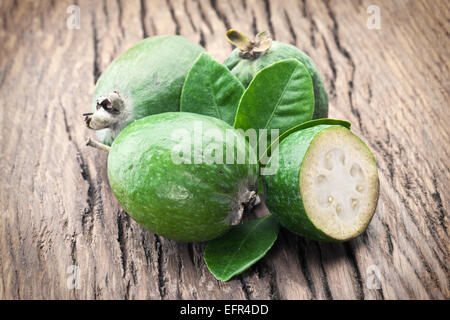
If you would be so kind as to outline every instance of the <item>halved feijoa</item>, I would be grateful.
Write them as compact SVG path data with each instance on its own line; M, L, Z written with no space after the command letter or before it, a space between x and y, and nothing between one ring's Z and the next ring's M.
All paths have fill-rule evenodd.
M275 174L264 177L264 182L266 194L266 203L271 213L279 220L281 224L294 233L316 240L331 241L342 241L351 239L361 234L367 227L375 211L379 193L379 183L376 163L372 154L364 142L345 127L333 125L318 125L291 134L280 143L278 153L279 168ZM268 162L273 166L270 161L278 161L276 156Z

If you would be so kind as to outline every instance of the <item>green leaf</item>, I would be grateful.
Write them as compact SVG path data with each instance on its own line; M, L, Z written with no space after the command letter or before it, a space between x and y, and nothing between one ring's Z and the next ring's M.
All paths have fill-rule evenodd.
M314 119L316 120L311 120L295 126L289 129L282 134L274 141L269 146L261 157L259 161L264 157L270 154L272 149L274 145L279 145L279 143L292 133L312 127L319 125L339 125L344 127L350 130L351 123L345 120L331 119Z
M246 270L264 256L272 246L277 238L279 230L279 224L271 214L262 218L249 221L243 224L235 226L225 236L208 242L204 254L204 259L207 266L210 271L218 280L227 281Z
M213 59L208 53L202 53L196 61L187 76L181 94L180 111L195 113L206 115L221 119L232 126L234 122L237 108L241 97L244 91L244 87L237 78L235 78L227 68Z
M259 71L246 89L241 99L235 119L234 128L246 130L251 128L256 129L279 129L280 135L294 126L302 123L311 119L314 111L314 91L311 77L305 66L296 59L287 59L273 64ZM270 130L268 136L270 142Z

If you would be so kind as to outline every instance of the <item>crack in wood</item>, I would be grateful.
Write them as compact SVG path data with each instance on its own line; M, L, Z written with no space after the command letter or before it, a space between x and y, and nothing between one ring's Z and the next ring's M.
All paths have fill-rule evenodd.
M254 10L251 10L252 22L252 27L253 35L255 35L259 32L257 26L257 22Z
M15 300L20 300L21 298L20 292L20 288L18 284L20 283L19 278L18 270L16 270L14 271L15 277L15 281L17 285L16 286L16 295L17 295Z
M184 12L185 12L188 18L188 20L194 32L197 32L197 29L195 25L191 14L188 8L187 4L187 0L184 0L183 3ZM201 30L200 32L202 32Z
M106 0L103 0L102 5L103 15L104 13L106 25L109 26L109 16L107 4Z
M437 249L440 251L440 255L437 254L435 250L431 247L432 250L435 257L437 258L440 265L444 270L447 270L446 264L444 262L441 258L448 259L448 251L443 247L445 246L442 241L439 237L438 231L436 224L435 218L432 216L426 220L426 225L429 232L432 237L437 245ZM412 199L417 199L421 208L426 208L427 206L423 198L422 199L423 194L417 191L412 194L409 193L408 196ZM445 230L442 231L446 233Z
M272 300L280 300L281 296L277 281L276 280L276 269L273 267L269 267L265 261L264 260L260 263L263 265L263 274L265 278L268 278L269 286L269 298Z
M191 261L194 266L197 266L196 262L194 258L194 247L193 249L194 244L193 243L189 243L187 244L188 254Z
M1 18L3 30L6 30L4 31L8 30L8 16L5 12L2 16L2 20Z
M372 89L372 87L370 83L367 85L368 91L368 105L371 105L373 96Z
M385 161L387 166L388 172L388 176L390 180L392 185L394 184L395 169L394 164L394 158L392 152L389 151L384 145L383 141L379 140L375 140L375 146L378 146L378 148L383 154L383 158Z
M436 214L438 215L438 219L445 233L447 234L447 227L445 219L446 215L446 213L444 209L442 199L440 193L438 189L436 176L434 174L432 179L435 192L431 194L431 195L437 206L437 209Z
M342 46L339 36L339 25L335 14L330 5L330 1L326 1L325 3L330 19L332 20L333 26L331 30L333 36L334 42L336 46L338 51L342 54L350 65L351 69L351 76L348 82L349 89L348 92L348 96L350 104L350 108L352 113L356 118L358 122L359 127L361 131L365 132L362 122L360 111L355 107L353 100L353 96L354 82L356 67L354 62L348 50Z
M10 226L9 225L5 225L5 236L7 244L7 248L9 248L9 253L11 258L9 261L13 262L12 271L13 271L15 276L15 281L11 282L12 290L14 292L12 295L16 294L17 295L12 297L17 300L20 296L19 280L18 271L17 269L18 263L17 259L18 253L14 251L14 243L12 239L11 230ZM2 280L6 279L6 277L2 277ZM2 276L6 274L2 272ZM2 260L4 258L3 254L2 256ZM2 287L6 289L6 286ZM11 276L11 273L8 275Z
M228 4L230 8L233 15L237 18L238 18L237 12L235 8L234 7L233 2L228 2Z
M181 300L183 299L182 292L180 284L182 281L182 280L183 261L180 254L180 250L178 248L177 252L178 264L178 273L177 275L178 279L176 289L176 298L177 300Z
M241 288L244 294L245 298L245 300L251 300L250 290L248 285L244 279L242 275L239 277L240 285L241 283Z
M267 20L269 28L269 31L272 36L273 39L277 38L276 37L274 27L272 21L272 16L270 4L269 0L264 0L264 5L266 13Z
M94 266L93 279L93 286L92 284L93 292L93 300L97 300L99 296L99 291L100 291L97 285L97 268L98 267Z
M122 38L125 36L125 30L123 26L123 9L121 0L116 0L116 2L118 10L118 17L117 15L118 20L118 24L119 28Z
M119 209L117 213L117 242L118 240L121 255L120 255L123 273L121 277L125 278L127 271L127 259L128 255L127 246L127 234L125 230L129 228L129 217L123 210Z
M200 37L199 42L200 46L204 47L206 46L206 42L205 35L203 31L204 30L200 30Z
M211 34L215 32L214 31L211 23L207 17L204 11L200 1L198 0L196 0L198 10L200 14L200 16L203 22L205 22L206 26L207 26L209 31Z
M411 236L406 228L403 224L398 224L398 227L403 230L403 234L408 242L414 248L414 252L418 256L419 260L426 271L429 275L434 284L437 288L441 289L437 276L430 265L429 265L428 261L424 256L417 244ZM404 206L405 206L408 217L417 225L417 223L407 202L406 198L399 194L399 196ZM413 265L408 254L404 250L400 250L403 255L408 261L409 265ZM426 282L424 286L427 290L426 292L428 296L431 291L430 283ZM415 269L414 272L418 279L421 279L421 277ZM437 262L438 262L442 268L441 260L437 258ZM434 254L437 253L433 250L430 251ZM435 244L439 247L438 243Z
M387 240L389 256L393 257L392 256L394 249L391 233L389 226L383 221L381 221L381 222L384 227L386 231L386 240Z
M93 35L93 64L93 73L94 83L95 85L101 73L100 69L99 60L99 54L98 43L99 41L97 33L96 19L95 10L92 14L92 21L91 23Z
M310 41L313 48L316 48L315 31L317 31L317 27L315 22L312 17L312 14L309 14L306 0L301 0L301 6L299 2L299 7L302 14L303 18L307 19L310 25L309 31L310 33Z
M151 261L151 251L148 245L148 241L146 237L146 232L141 232L141 244L144 254L147 267L147 269L149 268Z
M317 252L319 256L319 260L320 270L322 274L322 276L320 279L325 292L325 299L329 300L333 299L332 293L328 283L328 278L324 267L322 253L321 249L318 243L314 242L315 245L317 249Z
M158 280L158 288L161 299L164 299L167 295L167 290L166 285L167 281L164 270L163 263L163 255L162 244L159 236L155 234L154 233L155 245L155 249L157 254L157 258Z
M71 142L75 149L76 153L76 159L80 169L80 173L84 181L86 181L88 185L87 197L86 199L87 207L84 208L82 217L81 218L81 224L84 235L89 239L92 240L93 218L94 211L97 201L97 195L100 197L99 202L99 212L102 212L103 206L100 193L96 189L91 178L87 164L82 155L78 145L73 141L70 126L69 127L66 111L62 103L60 101L60 106L62 111L63 117L64 126L68 141Z
M15 11L17 8L18 10L19 5L18 4L18 0L13 0L13 4L11 8L10 12Z
M308 13L307 8L306 0L301 0L301 9L303 17L306 18L308 17Z
M313 283L313 282L311 278L309 270L308 272L308 267L306 253L306 249L307 245L306 241L302 238L298 237L296 244L297 244L297 252L299 265L305 279L307 286L307 287L311 294L313 300L317 297Z
M87 197L86 199L87 207L84 208L81 218L81 224L83 233L87 238L90 243L92 240L92 234L95 220L93 215L96 214L103 223L103 201L101 197L101 182L98 178L95 186L94 183L89 172L89 170L78 145L72 138L71 130L68 121L67 114L62 102L59 102L62 112L65 131L69 142L71 142L75 149L76 153L76 159L80 169L80 173L84 181L86 181L88 185Z
M146 31L145 21L147 14L147 10L146 5L144 0L140 0L140 18L142 34L143 38L147 38L148 36L147 29Z
M124 297L124 300L130 300L130 294L131 280L128 280L126 286Z
M334 97L336 97L336 89L337 73L337 69L331 53L328 44L323 36L322 35L322 40L324 45L328 60L328 63L332 72L332 78L330 81L330 94Z
M415 253L418 257L420 262L425 269L429 275L431 280L436 288L442 289L439 285L438 279L437 275L433 272L433 268L428 264L428 260L426 259L421 251L421 249L417 244L408 231L404 223L396 223L397 227L399 228L406 239L407 243L411 245L413 250L409 251ZM418 226L418 221L417 221L407 200L404 196L399 193L397 193L399 200L403 206L404 212L406 212L406 217L410 218L414 225ZM445 264L440 259L433 247L429 247L439 266L447 273L447 268ZM408 264L413 265L413 264L408 254L398 245L398 249L403 256L408 262ZM432 291L429 282L425 282L422 284L426 290L425 293L429 296ZM405 290L407 290L410 298L414 296L412 292L407 286L406 282L402 280L402 284ZM423 277L422 275L421 277L415 268L414 273L417 279L422 279ZM435 229L430 230L432 237L435 233ZM440 246L439 242L435 242L437 246L440 250ZM446 255L444 252L444 256Z
M166 0L166 3L169 9L170 14L173 22L174 22L175 26L175 33L176 35L180 35L181 27L180 23L177 18L175 12L174 8L170 0Z
M66 111L61 101L60 100L60 104L59 102L62 112L63 116L64 124L65 131L69 141L72 141L71 131L69 127L68 122Z
M135 265L134 260L130 260L130 267L131 279L133 280L133 284L136 285L138 284L138 280L137 271Z
M275 268L268 265L268 264L265 258L255 264L253 267L258 279L265 283L267 283L268 287L267 295L270 300L280 300L281 296L279 288L276 279L276 272ZM261 295L263 293L258 290L257 294Z
M210 3L212 8L215 12L218 17L222 22L227 30L231 29L231 26L226 15L223 14L221 10L220 11L217 5L217 1L215 0L210 0Z
M284 10L284 15L288 28L290 34L292 39L289 44L296 45L297 39L297 37L293 27L292 23L288 14L286 10Z
M76 232L74 232L71 237L71 252L70 254L72 262L73 265L77 265L77 258L76 245L77 241L76 236L77 236Z
M356 280L356 285L353 286L356 290L357 295L357 299L362 300L364 300L364 296L363 283L357 260L356 261L355 255L351 246L349 242L344 242L343 245L347 258L348 258L351 265L354 273L354 277L351 278L355 280Z

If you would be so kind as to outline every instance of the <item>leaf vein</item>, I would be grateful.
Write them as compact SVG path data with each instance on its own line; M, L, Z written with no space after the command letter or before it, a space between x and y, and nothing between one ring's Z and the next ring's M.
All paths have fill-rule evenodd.
M267 219L262 219L256 223L250 230L248 233L243 239L239 245L238 249L235 251L228 261L228 262L224 269L223 270L224 273L226 273L231 261L233 260L236 255L240 250L247 239L251 236L253 231L263 222Z
M297 67L295 67L291 74L288 81L287 81L282 93L279 98L276 105L269 118L264 128L265 129L267 128L269 124L272 120L275 114L276 110L277 110L284 95L293 77L295 72L297 69Z

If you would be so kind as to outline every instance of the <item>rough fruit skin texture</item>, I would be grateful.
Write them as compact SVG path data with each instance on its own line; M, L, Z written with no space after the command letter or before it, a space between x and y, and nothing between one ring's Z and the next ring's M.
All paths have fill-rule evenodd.
M135 120L150 115L164 112L179 111L180 98L183 81L194 62L204 50L196 44L180 36L154 36L141 41L114 60L102 74L97 81L92 107L94 113L96 109L97 99L101 96L106 96L113 91L118 91L125 101L127 114L121 126L123 127ZM111 129L107 128L97 131L97 135L100 141L110 145L115 137Z
M235 49L225 61L224 65L230 69L233 75L235 75L242 83L246 88L258 71L276 62L287 59L294 58L303 63L308 71L313 81L315 102L315 110L313 115L313 119L323 118L327 118L328 114L328 96L325 90L323 82L311 58L297 48L291 45L275 41L273 41L270 49L265 53L253 60L241 58L239 55L240 49Z
M278 152L279 154L279 170L273 175L268 175L263 177L266 199L266 204L269 210L280 223L289 230L298 234L315 240L324 241L332 241L333 239L314 226L307 216L303 204L299 191L299 179L301 166L305 155L315 135L324 129L330 127L329 125L320 125L300 131L294 132L280 143ZM270 160L268 165L270 167Z
M258 164L236 164L237 152L250 152L252 163L256 163L256 155L246 142L244 137L223 121L207 116L181 112L171 112L151 116L138 120L125 128L113 142L108 159L108 175L111 188L122 206L131 217L146 228L155 233L171 239L189 242L210 240L223 234L230 229L231 219L238 208L240 196L245 192L256 188L258 169ZM191 133L198 122L202 125L203 134L210 129L218 130L224 134L227 129L233 130L234 137L244 144L246 150L234 151L234 164L195 164L195 159L205 159L200 155L195 155L191 164L175 164L172 159L172 149L180 143L179 136L172 136L175 129L184 129ZM205 134L197 142L201 141L204 147L216 143L211 137ZM218 143L221 145L227 141Z

